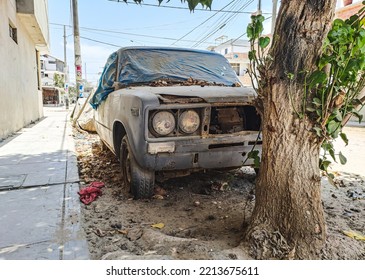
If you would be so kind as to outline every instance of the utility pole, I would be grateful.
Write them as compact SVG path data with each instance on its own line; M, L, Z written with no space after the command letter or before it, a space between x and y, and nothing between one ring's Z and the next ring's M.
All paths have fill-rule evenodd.
M275 0L272 0L273 4L272 13L272 17L271 32L272 36L275 30L276 19L277 13L277 2L279 1Z
M67 43L66 36L66 27L64 24L63 28L64 26L64 36L63 34L64 40L64 71L65 77L65 81L67 84L69 80L67 79L69 78L68 75L68 71L67 58L66 47Z
M65 87L66 93L66 109L69 109L69 97L68 80L68 71L67 60L66 47L67 43L66 36L66 26L64 25L64 44L64 69L65 85L68 85Z
M74 39L74 45L75 65L76 86L76 90L77 98L78 100L80 93L80 86L82 82L82 62L81 58L80 37L79 28L78 13L78 9L77 0L72 0L73 21Z
M84 64L85 77L85 81L87 81L87 72L86 61Z
M258 5L257 12L260 16L262 14L261 5L261 0L258 0Z

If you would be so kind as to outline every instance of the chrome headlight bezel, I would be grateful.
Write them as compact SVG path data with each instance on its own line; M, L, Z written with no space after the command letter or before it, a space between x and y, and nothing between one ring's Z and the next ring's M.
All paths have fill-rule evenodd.
M175 130L176 126L176 122L175 117L173 113L167 110L161 110L154 112L154 113L151 117L150 121L153 132L158 136L166 136L170 134Z
M199 128L201 122L199 114L195 110L189 109L182 112L179 117L178 124L179 128L183 133L188 134L192 134L196 132Z

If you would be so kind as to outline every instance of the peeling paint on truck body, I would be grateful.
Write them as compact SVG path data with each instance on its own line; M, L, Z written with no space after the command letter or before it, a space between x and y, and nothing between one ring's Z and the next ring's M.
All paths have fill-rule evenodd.
M252 88L239 86L225 86L208 84L186 86L182 84L165 86L152 86L138 84L114 90L108 93L108 97L99 104L95 112L96 129L103 142L118 156L122 138L127 136L131 152L139 166L144 169L152 171L190 171L195 170L238 167L253 164L251 159L247 160L247 155L258 140L255 149L261 150L261 140L258 135L261 124L261 120L253 105L255 94Z

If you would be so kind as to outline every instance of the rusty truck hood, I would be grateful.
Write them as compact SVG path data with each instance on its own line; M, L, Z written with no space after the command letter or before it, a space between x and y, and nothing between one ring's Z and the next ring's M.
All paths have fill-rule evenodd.
M133 91L143 92L145 94L150 94L154 95L158 98L166 99L170 99L174 97L181 99L188 98L197 98L202 99L202 102L213 103L248 103L252 102L255 98L256 94L252 87L235 87L213 86L179 86L157 87L150 87L145 86L141 87L134 87L128 88L129 93L133 95Z

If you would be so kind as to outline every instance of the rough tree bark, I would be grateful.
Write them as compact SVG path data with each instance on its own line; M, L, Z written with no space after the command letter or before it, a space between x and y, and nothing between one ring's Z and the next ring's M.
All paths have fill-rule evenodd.
M332 0L282 0L281 5L270 52L273 62L263 78L263 87L259 95L262 107L263 131L263 149L259 176L256 185L256 202L251 221L245 233L245 239L249 244L255 257L260 259L275 258L286 258L309 259L318 258L319 251L325 243L326 231L320 189L319 157L321 142L312 130L312 122L307 118L299 119L295 112L294 108L299 111L302 105L304 94L304 70L313 70L320 54L323 41L329 30L334 13L336 1ZM294 74L292 81L288 77L288 73ZM306 96L309 101L312 96Z

